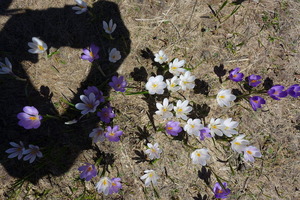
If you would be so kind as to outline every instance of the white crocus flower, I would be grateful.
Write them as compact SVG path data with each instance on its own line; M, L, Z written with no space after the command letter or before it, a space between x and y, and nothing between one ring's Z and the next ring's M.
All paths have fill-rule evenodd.
M157 147L159 147L158 143L156 143L153 145L150 143L147 144L147 145L149 149L145 150L145 154L147 154L149 159L151 160L155 159L159 159L160 157L160 153L163 151Z
M235 151L239 153L242 153L242 150L243 152L249 143L249 141L244 139L242 139L246 136L244 135L240 135L238 136L232 141L231 142L231 148Z
M223 131L224 135L226 135L228 137L232 137L232 135L234 135L238 134L238 131L235 130L235 127L236 129L239 123L236 121L232 121L232 118L229 118L225 120L222 123L222 124L224 127L222 131Z
M29 163L32 163L36 158L37 157L41 158L42 157L43 157L42 153L40 151L38 146L32 145L30 143L29 148L30 149L24 150L23 155L27 155L22 159L25 161L29 160Z
M73 10L76 10L75 14L81 14L87 11L87 3L81 0L75 0L75 1L77 5L77 6L72 7Z
M175 105L174 110L176 113L176 117L178 118L182 118L183 120L187 120L187 118L186 114L187 114L192 111L192 107L190 106L188 106L189 101L187 100L186 99L183 103L181 100L178 100L176 106Z
M198 149L193 152L193 154L192 152L190 156L192 160L193 165L194 164L201 164L199 165L205 166L207 162L208 159L210 159L210 155L208 154L208 150L203 148L202 149Z
M103 29L104 29L106 33L111 34L114 32L117 26L114 22L113 24L113 20L111 18L108 25L106 21L103 21Z
M259 159L262 155L260 151L256 147L252 146L250 146L246 147L243 151L244 151L244 159L247 161L253 162L255 161L254 157L259 157Z
M180 76L179 75L184 73L187 70L183 68L182 68L185 63L185 60L181 60L180 62L177 58L172 61L174 62L169 63L169 72L176 76Z
M90 132L89 137L93 138L93 143L97 143L98 141L102 142L104 141L106 137L105 136L105 132L103 128L99 127L94 129L93 129L91 133Z
M171 77L173 78L169 80L166 80L167 85L167 89L172 92L176 92L176 91L180 90L181 87L179 85L180 80L177 76L173 76L175 77Z
M158 103L156 103L156 108L157 106L158 111L155 112L157 115L162 116L163 119L167 119L173 117L173 113L171 112L173 108L173 104L169 104L169 100L166 98L164 98L163 103L164 104Z
M33 37L32 40L34 42L29 42L28 45L31 49L28 50L28 52L33 54L44 53L47 49L48 48L47 44L43 42L43 41L36 37Z
M12 65L8 59L9 58L5 57L5 64L1 62L0 63L0 74L13 74L12 69Z
M145 178L145 185L146 187L150 185L151 181L153 185L157 185L157 181L159 178L159 177L155 171L153 170L145 170L144 173L145 173L141 178L143 181Z
M215 134L219 136L222 136L223 134L222 130L225 128L224 125L222 125L223 120L221 119L216 119L216 121L213 117L210 121L209 125L208 123L208 128L210 129L210 133L213 138L215 135Z
M97 107L100 103L100 101L98 100L96 100L95 95L94 93L90 93L89 96L81 95L80 94L80 99L81 99L83 103L78 103L74 106L79 110L82 110L81 113L82 114L84 115L90 112L95 112Z
M222 107L224 106L229 107L231 106L231 102L235 100L236 98L236 96L232 94L231 93L231 89L229 89L223 90L223 89L219 91L217 95L217 98L216 98L219 105Z
M168 61L168 57L167 56L164 52L165 51L161 50L159 52L155 54L155 56L154 61L159 63L162 64L167 61Z
M188 71L186 72L182 75L180 75L180 81L179 85L181 86L182 90L193 89L195 86L195 76L192 76L190 72L191 71Z
M103 179L102 177L98 183L96 183L96 187L95 187L98 192L99 193L103 193L104 195L108 195L109 193L110 188L112 187L112 183L111 179L107 177L103 177Z
M184 126L184 130L190 135L200 136L200 130L205 127L201 124L201 123L200 119L190 119L186 122L188 123Z
M119 51L115 48L114 48L110 51L109 56L109 61L113 63L114 63L121 59L121 56L120 51Z
M164 79L162 75L157 75L159 76L153 77L153 76L148 79L148 81L145 86L146 88L149 92L149 94L162 94L164 93L164 89L165 89L167 85L163 80Z

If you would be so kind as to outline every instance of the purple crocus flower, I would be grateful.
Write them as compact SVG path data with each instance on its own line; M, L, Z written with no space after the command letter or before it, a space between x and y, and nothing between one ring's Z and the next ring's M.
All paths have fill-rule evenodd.
M104 93L97 88L98 87L92 86L88 86L88 88L84 90L84 94L87 96L89 96L90 93L94 93L96 100L99 100L100 103L105 101L103 94Z
M108 140L114 142L118 142L120 140L119 135L120 137L123 133L123 131L119 131L119 126L115 125L117 126L114 126L112 129L111 126L108 126L106 129L105 135Z
M200 130L200 140L204 140L206 136L207 137L212 138L212 136L208 133L210 133L210 129L205 127L201 129Z
M300 85L298 84L296 84L291 86L287 89L287 93L291 96L295 98L299 97L300 95Z
M112 178L111 180L111 184L112 184L110 188L109 189L109 194L116 193L118 193L121 188L122 190L122 185L120 181L121 181L121 178Z
M260 80L262 77L258 75L250 75L248 78L249 85L253 87L259 86L258 85L262 82Z
M82 171L81 175L80 173L80 178L83 179L87 180L85 181L90 181L93 177L97 176L97 170L94 165L93 165L89 163L84 163L86 164L78 168L79 171Z
M231 81L239 82L243 80L244 75L243 73L239 73L240 69L241 68L236 68L232 70L231 70L229 74L229 79L233 80Z
M250 97L249 100L252 107L255 112L258 108L261 108L261 104L265 104L266 102L262 97L258 96L252 96L254 97Z
M171 121L167 122L165 129L168 134L174 136L178 136L178 135L182 130L182 128L180 126L180 122L174 121Z
M231 192L231 190L227 188L225 187L227 187L227 183L226 182L222 183L225 189L225 190L223 189L221 185L217 182L214 186L213 191L215 195L215 198L221 198L219 199L227 198L227 197Z
M117 77L118 76L113 76L112 78L112 82L109 82L109 86L110 86L115 89L115 91L125 92L125 88L127 85L127 83L123 76Z
M29 160L29 163L32 163L36 158L37 157L41 158L42 156L43 158L43 155L40 150L38 146L32 145L30 143L29 148L30 149L24 150L23 155L27 155L25 156L24 156L23 160L25 161Z
M273 86L273 87L269 89L267 93L268 93L270 97L276 100L281 100L279 99L287 96L287 91L283 91L284 87L285 86L280 85L277 85Z
M26 129L37 129L41 124L42 116L40 116L38 111L35 107L31 106L25 106L23 109L24 112L19 113L17 116L17 117L20 121L19 120L18 124Z
M99 47L94 44L91 44L89 49L84 48L83 51L83 56L82 54L81 59L86 60L90 61L88 62L93 62L95 60L99 59L99 54L98 56L99 48Z
M115 117L115 115L113 111L112 107L108 107L106 108L102 108L100 112L97 113L97 116L99 116L101 121L105 122L106 123L110 123L111 119Z

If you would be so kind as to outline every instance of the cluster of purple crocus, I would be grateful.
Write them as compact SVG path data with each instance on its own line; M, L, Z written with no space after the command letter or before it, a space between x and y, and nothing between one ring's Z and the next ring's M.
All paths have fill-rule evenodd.
M300 86L299 84L295 84L291 86L286 90L284 90L284 86L280 85L275 85L270 88L266 93L272 98L275 100L280 100L285 97L289 95L295 98L299 97L300 95ZM266 103L265 99L260 96L253 96L249 98L250 105L251 105L254 111L258 110L257 109L262 107L263 106L261 105ZM233 81L238 82L243 81L244 74L240 72L240 68L235 68L229 72L229 79ZM248 81L248 85L252 87L257 87L262 81L261 82L262 77L261 76L252 74L245 79Z

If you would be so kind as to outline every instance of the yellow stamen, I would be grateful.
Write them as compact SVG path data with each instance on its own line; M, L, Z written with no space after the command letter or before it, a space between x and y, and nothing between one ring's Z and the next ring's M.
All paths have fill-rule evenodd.
M111 136L114 136L116 134L112 132L108 134Z
M38 45L38 49L43 51L44 49L44 47L40 45Z
M150 179L153 175L151 172L149 175Z
M240 144L242 143L236 142L233 144L240 145L242 145Z
M199 158L201 155L200 153L196 153L196 154Z
M225 97L226 96L223 95L219 96L219 98L224 99Z
M155 88L159 85L156 84L153 84L152 87Z
M105 179L103 182L103 185L106 185L107 183L107 181Z
M248 150L249 151L245 151L249 154L252 155L252 152Z
M91 57L94 57L93 52L91 50L90 53L89 53Z
M116 183L112 182L112 186L116 186Z
M166 128L169 130L170 130L174 129L171 127Z
M37 120L37 117L33 116L29 117L30 120Z

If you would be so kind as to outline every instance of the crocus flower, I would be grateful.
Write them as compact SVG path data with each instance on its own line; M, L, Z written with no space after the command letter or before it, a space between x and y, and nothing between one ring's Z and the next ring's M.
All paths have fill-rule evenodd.
M185 72L182 76L181 74L179 79L180 79L179 85L180 85L182 90L193 89L195 86L195 76L192 76L190 72L190 71Z
M234 129L236 129L239 123L236 121L232 121L232 118L227 118L227 119L222 121L222 125L225 127L222 129L222 131L224 134L225 135L228 137L233 137L231 136L239 133Z
M107 22L103 21L103 29L104 29L106 33L111 34L114 32L117 26L114 22L113 24L113 20L111 18L108 25Z
M219 91L217 95L217 103L222 107L224 106L229 107L231 106L231 102L235 100L236 98L236 96L232 94L231 93L231 89L229 89L223 90L223 89Z
M95 95L94 93L90 93L89 96L81 95L80 94L80 99L81 99L83 103L78 103L74 106L79 110L83 110L81 112L82 115L84 115L90 112L92 113L96 111L97 106L100 104L99 100L96 100Z
M7 157L9 158L13 158L18 156L18 160L19 160L23 157L23 153L25 150L24 145L22 141L20 141L20 144L18 144L14 142L12 142L8 143L12 146L14 147L12 148L10 148L5 151L5 152L11 154Z
M29 42L28 45L31 49L28 50L29 53L35 54L42 53L46 51L48 47L46 43L43 42L43 41L36 37L32 37L32 41L34 42Z
M92 86L88 86L88 88L84 90L84 94L87 96L89 96L90 93L94 93L96 100L99 100L100 103L105 101L103 94L104 93L97 88L98 87Z
M42 116L40 116L38 111L35 107L31 106L25 106L23 109L24 112L19 113L17 116L17 117L20 121L19 120L18 124L26 129L37 129L41 124Z
M205 127L201 129L200 130L200 140L204 140L206 136L208 138L209 138L213 137L208 133L210 133L210 129Z
M222 130L225 128L223 124L222 125L223 120L218 118L218 119L211 118L210 123L208 125L209 130L210 128L210 133L214 138L215 134L219 136L222 136L223 134Z
M85 181L90 181L92 178L97 176L97 170L94 165L93 165L89 163L84 163L86 164L82 166L77 169L83 173L80 174L80 178L83 179L87 180Z
M115 91L125 92L127 84L126 79L125 81L124 76L116 77L118 76L113 76L112 78L112 82L109 82L109 86L110 86L115 89Z
M201 120L199 119L188 119L187 123L184 127L184 130L190 135L194 135L198 137L200 134L200 128L201 130L204 126L201 124Z
M147 145L149 149L145 150L145 154L147 154L149 159L151 160L155 159L159 159L160 158L160 154L162 151L163 150L159 149L159 147L158 143L156 143L153 145L150 143L147 144Z
M262 77L258 75L250 75L248 78L248 82L250 86L255 87L257 86L262 82L260 81Z
M227 187L227 183L225 182L222 183L225 189L225 191L222 186L217 182L214 186L213 191L215 195L215 198L221 199L226 198L227 198L227 197L231 192L231 190L227 188L225 187Z
M123 133L123 131L119 131L119 126L115 125L117 126L114 126L112 129L111 126L108 126L106 129L105 135L108 140L113 142L117 142L121 139L119 138Z
M88 62L93 62L95 60L99 59L99 57L98 53L100 49L99 47L94 44L91 44L89 49L85 48L83 50L83 56L82 54L81 59L86 60L90 61Z
M96 183L96 187L95 187L98 192L99 193L103 193L104 195L108 195L111 187L112 187L112 183L111 179L110 179L107 177L102 177L99 182Z
M163 103L164 104L158 103L156 103L156 108L157 106L158 111L155 112L156 114L160 116L164 119L170 118L173 117L173 113L171 112L173 109L173 104L169 104L169 100L166 98L164 98Z
M29 160L29 163L32 163L36 158L37 157L41 158L42 157L43 157L42 153L40 151L38 146L32 145L30 143L29 148L30 149L24 150L23 155L27 155L22 159L25 161Z
M244 75L243 73L239 73L240 69L241 68L236 68L232 70L231 70L229 74L229 79L233 80L231 81L239 82L243 80Z
M287 89L287 93L291 96L295 98L299 97L300 95L300 86L299 84L295 84L291 86Z
M244 151L244 157L246 161L254 162L255 158L254 160L254 157L259 157L259 159L262 155L260 151L256 147L252 146L250 146L246 147L243 151Z
M208 155L208 150L203 148L201 149L197 149L193 152L192 152L190 156L192 160L192 163L195 164L199 164L203 166L205 166L207 162L207 161L210 157L209 153Z
M146 179L145 180L145 185L146 187L150 185L151 181L153 185L157 185L157 181L159 178L159 177L155 171L153 170L145 170L144 173L146 173L142 176L141 177L142 180Z
M10 61L9 61L7 57L5 57L5 64L1 62L0 63L0 74L13 74L12 69L12 65Z
M182 118L183 120L187 120L187 118L186 114L187 114L192 111L192 107L190 106L188 106L189 101L187 100L186 99L183 103L181 100L178 100L175 107L174 106L174 110L176 113L176 117L178 118Z
M118 193L121 188L122 190L121 178L117 178L119 177L115 178L112 178L111 181L111 186L109 190L109 194Z
M261 105L266 103L266 102L262 97L258 96L252 96L254 97L250 97L249 100L250 104L252 107L255 112L258 108L261 108Z
M87 6L86 2L85 2L81 0L75 0L76 4L78 5L71 8L74 10L76 10L75 14L81 14L87 11Z
M280 98L286 97L288 93L286 92L288 91L283 91L284 87L285 86L280 85L277 85L273 86L273 87L269 89L267 93L268 93L270 97L276 100L280 100Z
M176 92L176 91L180 90L181 87L179 86L180 80L177 76L173 76L172 79L168 80L166 80L167 85L167 89L172 92Z
M151 76L148 80L148 81L145 86L146 88L149 92L149 94L163 94L164 92L165 87L166 89L167 84L163 81L164 77L161 75L159 75L155 77Z
M167 56L164 52L165 51L161 50L159 52L155 54L155 56L154 61L159 63L162 64L163 64L163 63L168 61L168 57Z
M170 121L168 122L167 123L165 129L167 133L168 134L174 136L178 136L178 135L182 130L182 128L180 126L180 122L174 121Z
M186 69L182 68L185 63L185 60L181 60L180 62L177 58L172 61L174 62L169 63L169 72L176 76L180 76L179 75L184 73L185 71L186 73Z
M110 51L109 56L109 61L113 63L115 63L122 58L121 57L120 51L119 51L115 48L114 48Z
M246 136L244 135L240 135L238 136L232 141L231 142L231 148L235 151L239 153L243 153L241 152L244 151L249 143L249 141L244 139L242 139Z
M104 130L100 127L93 129L91 133L90 132L89 137L93 138L93 143L97 143L99 141L103 142L104 141L106 137L105 136Z
M107 108L102 108L100 112L97 112L97 116L99 116L101 121L106 123L110 123L111 119L115 117L115 115L113 111L112 107L105 107Z

